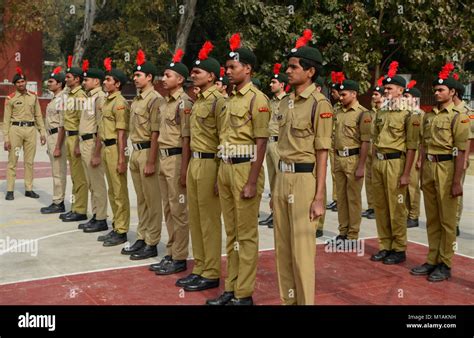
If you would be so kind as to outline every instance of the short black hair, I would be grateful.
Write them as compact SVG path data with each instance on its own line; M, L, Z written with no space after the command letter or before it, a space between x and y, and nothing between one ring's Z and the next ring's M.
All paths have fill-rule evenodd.
M321 73L323 68L321 64L318 62L311 60L303 58L299 58L299 62L301 66L305 71L311 68L311 67L315 68L316 71L311 80L313 81L311 82L315 82L317 78Z

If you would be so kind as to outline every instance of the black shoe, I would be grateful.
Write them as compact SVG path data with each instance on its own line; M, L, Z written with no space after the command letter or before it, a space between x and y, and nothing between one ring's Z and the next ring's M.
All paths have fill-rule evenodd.
M196 274L191 273L191 274L183 278L178 279L175 284L175 285L179 287L183 287L198 282L199 279L201 279L201 276Z
M114 246L127 242L127 233L124 233L120 234L114 231L113 231L111 236L108 238L104 240L103 245L105 247L109 247Z
M383 260L391 254L391 251L389 250L381 250L376 254L372 255L370 259L373 261L381 261Z
M25 196L31 198L38 199L40 196L32 190L30 191L25 191Z
M156 275L169 275L181 272L186 270L187 268L187 261L185 260L173 260L168 264L163 264L161 268L157 271L155 271Z
M146 245L144 240L136 240L136 242L131 246L122 248L121 253L121 254L126 255L130 255L134 253L138 252L145 248Z
M66 216L67 217L72 214L72 210L70 211L69 211L65 213L63 213L59 215L59 219L63 220Z
M189 292L206 290L207 289L215 288L219 287L219 279L209 279L202 277L201 277L195 281L184 286L184 290Z
M318 229L317 231L316 229L316 238L318 238L323 236L323 230Z
M369 219L374 219L376 218L374 209L368 209L368 211L371 211L367 214L366 218Z
M336 201L332 201L332 202L326 205L326 209L329 210L330 210L336 206L337 204L337 202Z
M456 237L460 236L460 231L459 226L456 226Z
M448 267L443 263L440 263L435 269L428 277L428 281L435 282L439 282L450 279L451 277L451 269Z
M361 217L368 217L368 215L374 212L373 209L369 208L368 209L362 212Z
M114 231L115 230L111 230L110 232L105 235L100 235L97 239L97 241L102 242L103 242L108 239L113 235Z
M88 226L85 226L83 230L84 233L91 233L103 231L108 230L108 226L107 221L106 219L102 220L96 220Z
M338 211L337 204L336 202L336 204L333 208L329 209L334 212L337 212Z
M61 213L65 211L65 209L64 202L62 202L58 204L52 203L50 206L41 208L40 210L41 214L46 214Z
M267 227L271 229L273 229L274 228L273 219L272 219L267 223Z
M165 255L159 263L151 264L149 267L149 271L151 271L155 272L161 269L163 266L172 262L172 256L168 255Z
M87 215L85 214L80 214L73 212L70 215L66 216L61 220L64 222L76 222L80 221L87 220Z
M413 275L419 276L420 275L428 275L432 273L436 268L438 266L425 263L423 265L412 268L410 272Z
M419 225L418 219L412 219L408 218L407 221L407 228L409 228L418 227Z
M244 298L233 298L225 305L228 306L249 306L253 305L253 301L252 297L248 297Z
M158 255L158 251L156 245L150 246L151 245L146 245L143 249L137 252L133 253L130 257L131 260L141 260L159 256Z
M273 222L273 213L271 213L265 220L259 221L258 225L267 225L271 222Z
M14 192L12 191L7 191L5 198L5 200L14 200Z
M383 260L383 264L391 265L396 264L402 263L402 262L406 261L406 256L405 251L398 252L392 251L392 253Z
M337 241L343 241L347 240L347 235L337 235L335 239Z
M226 305L233 297L234 299L234 292L225 292L218 297L214 299L210 299L206 301L207 306L208 305L219 306Z
M78 227L78 229L84 230L83 229L92 225L96 220L96 215L94 214L93 216L88 222L79 224Z

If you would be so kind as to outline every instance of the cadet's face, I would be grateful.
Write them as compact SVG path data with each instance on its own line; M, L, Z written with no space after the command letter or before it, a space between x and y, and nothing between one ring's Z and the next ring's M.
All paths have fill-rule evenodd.
M341 103L345 106L347 106L354 102L354 101L356 98L356 91L344 90L340 92L339 93L340 98L339 99Z
M288 67L286 73L288 76L290 86L297 86L305 83L312 78L316 71L312 67L307 70L303 69L299 62L299 58L291 57L288 62Z
M93 89L99 86L100 85L100 81L98 79L86 77L83 81L83 86L86 91Z
M372 95L372 100L374 103L378 103L382 102L383 97L382 96L379 92L375 91L374 91Z
M61 84L54 79L49 79L47 82L47 86L48 90L52 91L53 92L57 91L61 86Z
M163 81L163 87L168 90L171 90L176 88L184 82L184 78L180 75L174 71L170 70L165 70L162 81Z
M339 101L339 92L335 89L331 89L331 96L334 100Z
M237 85L243 82L244 82L248 75L249 77L251 72L251 68L249 65L245 65L235 60L227 60L226 63L226 74L228 78L230 83L233 84Z
M275 94L275 93L279 93L283 88L283 83L282 83L275 79L272 79L270 83L271 92Z
M392 84L388 84L383 88L385 88L384 92L384 96L387 98L397 98L403 95L403 87L396 85Z
M20 79L15 82L15 85L18 91L24 91L26 88L26 81L24 79Z
M434 87L434 91L435 101L438 103L444 103L450 100L454 95L455 90L453 89L450 90L447 86L442 85L438 85Z
M190 75L191 78L195 87L203 87L212 82L214 78L214 75L202 69L198 68L193 68Z
M133 78L136 88L141 89L145 88L148 84L152 82L152 75L150 74L145 74L144 72L136 71L135 73L134 71L134 76Z
M119 89L119 82L116 82L114 78L111 76L107 75L103 83L103 87L106 92L113 92Z
M72 74L68 73L67 73L65 77L66 86L68 87L72 87L76 83L78 82L78 79L73 76Z

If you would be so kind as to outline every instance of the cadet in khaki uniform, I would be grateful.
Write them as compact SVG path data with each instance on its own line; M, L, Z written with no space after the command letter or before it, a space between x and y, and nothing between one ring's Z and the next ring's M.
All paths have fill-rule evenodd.
M137 197L139 223L137 229L137 240L132 246L123 248L121 254L130 255L130 260L139 260L158 256L157 245L161 239L162 217L162 209L160 188L158 175L159 171L158 152L158 139L160 123L160 112L159 108L162 103L163 98L153 87L153 80L157 73L156 67L146 59L143 51L139 50L137 54L136 66L134 70L134 81L139 93L132 102L130 114L130 139L133 146L133 150L130 160L130 169Z
M315 277L315 261L316 245L314 235L318 217L322 217L325 207L324 199L328 151L331 146L333 115L332 108L328 100L316 90L315 79L322 70L322 56L317 49L306 45L311 39L313 33L309 30L305 30L303 37L298 40L295 47L290 51L287 71L289 83L294 89L283 101L280 106L281 113L278 149L280 156L279 168L274 195L272 199L275 213L275 252L280 295L281 302L286 305L314 305Z
M130 206L127 183L127 164L128 160L127 147L127 132L129 131L130 111L129 105L125 99L121 94L121 89L127 82L127 77L123 71L112 67L112 58L105 58L104 63L106 71L104 85L104 89L108 94L104 102L102 109L101 118L98 125L98 136L103 143L104 148L102 152L102 158L108 183L108 195L113 214L113 230L104 236L99 236L98 240L104 242L103 246L114 246L126 242L130 223Z
M465 159L464 169L462 179L462 184L464 184L465 176L470 163L469 160L469 156L471 141L474 137L474 111L461 99L464 95L465 89L463 84L459 80L459 76L456 72L452 75L456 81L456 95L452 98L455 105L454 109L459 112L467 114L470 118L470 122L471 130L468 142L466 146ZM459 198L456 217L456 236L460 235L459 225L462 214L463 206L463 197L462 194Z
M65 211L64 201L67 173L67 163L64 139L65 138L64 125L64 109L66 98L64 91L65 81L65 74L61 72L61 67L56 67L50 75L48 82L48 89L53 93L54 97L48 104L46 109L45 124L47 135L47 152L51 161L53 184L53 200L50 206L41 208L40 211L43 214L48 214L61 212Z
M79 127L79 137L75 147L79 147L83 166L89 190L91 193L91 202L93 217L86 223L79 225L79 229L83 229L84 233L90 233L102 231L108 229L107 220L107 190L105 180L105 169L102 160L102 144L100 138L97 137L98 122L101 118L101 112L105 99L105 94L102 89L101 84L105 76L104 72L100 69L88 67L88 61L85 59L83 65L84 87L87 97L86 105L82 112Z
M219 282L221 267L221 246L222 236L221 211L217 188L217 177L219 162L217 155L217 149L219 144L220 118L226 100L214 84L220 73L220 66L217 60L208 55L213 48L211 42L206 42L199 53L198 58L193 64L191 75L193 85L201 89L193 106L190 118L191 140L190 146L192 153L187 175L187 189L189 213L189 224L191 236L194 261L194 267L192 273L176 282L177 286L184 287L184 291L200 291L220 286Z
M9 152L8 160L7 179L7 191L5 200L14 200L14 190L16 174L16 167L19 155L20 149L23 148L24 156L24 172L25 196L32 198L39 198L39 195L32 190L33 184L33 164L36 151L36 128L40 133L40 139L43 146L46 142L46 138L44 124L38 99L35 94L26 90L26 78L19 66L12 82L16 87L16 92L9 95L5 100L4 119L4 150Z
M342 106L336 114L334 121L335 127L334 126L335 176L337 182L339 234L335 239L350 240L357 240L360 228L362 206L361 193L365 168L365 163L367 156L371 134L371 117L369 111L358 102L357 98L357 94L359 90L359 85L356 81L345 79L342 72L337 88L339 89L340 101Z
M172 62L168 64L164 72L163 80L163 86L168 92L164 102L160 107L161 119L158 142L160 155L159 160L160 165L159 176L160 187L165 219L168 232L167 254L161 264L157 264L150 267L158 275L168 275L186 270L187 266L186 261L188 256L189 234L186 188L186 173L190 157L189 140L190 142L189 116L191 112L192 102L188 95L183 91L183 85L189 75L189 70L181 61L183 54L182 50L178 49L173 58Z
M227 91L230 84L229 81L228 77L225 74L225 69L224 67L220 67L220 75L218 78L218 79L215 84L218 91L227 99L228 97L228 93Z
M78 133L80 117L86 103L86 95L81 86L83 75L82 69L78 67L72 67L72 56L68 56L68 67L66 70L66 84L69 90L67 98L66 109L64 112L64 127L66 135L66 152L68 161L73 185L72 190L72 200L71 211L59 216L64 222L82 221L87 219L88 189L83 166L81 162L80 153L76 153L76 142L78 142Z
M225 118L221 132L219 136L220 140L219 153L223 159L219 166L218 181L219 194L224 220L227 238L226 250L227 254L227 276L225 284L225 292L217 298L208 300L207 305L253 305L252 295L254 290L257 269L258 249L258 213L264 186L264 171L262 165L265 154L267 138L269 137L268 124L270 116L269 99L251 83L251 75L256 63L256 57L250 49L240 46L240 36L237 32L230 39L231 52L227 54L226 69L229 80L235 87L225 107Z
M420 199L421 195L420 190L420 184L419 173L421 162L420 153L418 149L415 155L416 162L412 167L410 173L410 183L408 186L406 200L408 213L407 224L407 228L418 227L418 220L420 212ZM420 104L421 94L420 90L415 87L416 82L415 80L411 80L405 89L403 95L407 101L408 108L412 113L419 114L421 120L423 119L424 113L420 108ZM420 136L422 136L422 128L420 128Z
M271 194L273 193L275 187L276 175L278 169L279 157L277 147L278 149L279 120L278 122L279 110L279 106L283 98L286 96L285 87L288 83L288 78L286 74L280 72L281 64L278 63L274 65L273 73L274 74L270 84L271 91L274 95L271 101L271 109L272 113L269 125L270 136L268 142L266 152L266 162ZM266 225L270 228L273 228L273 211L268 217L268 218L259 222L259 225Z
M410 179L409 175L419 143L419 136L420 122L418 114L412 114L408 111L400 108L402 104L402 95L406 82L404 78L396 74L399 63L395 61L390 64L388 75L383 81L385 92L386 101L376 115L373 138L374 153L372 179L374 196L377 196L374 203L380 251L370 257L372 261L381 261L385 264L397 264L406 260L407 233L406 227L407 211L405 202L406 192Z
M449 74L454 68L453 64L447 63L439 74L439 78L433 82L437 107L425 115L423 121L423 143L422 184L427 222L427 227L429 251L426 263L411 270L412 275L428 275L428 280L432 282L439 282L451 278L452 258L454 254L454 247L456 240L456 209L458 202L458 197L462 195L463 189L461 180L462 176L466 146L469 135L470 119L466 114L458 112L454 109L453 97L455 94L456 82Z

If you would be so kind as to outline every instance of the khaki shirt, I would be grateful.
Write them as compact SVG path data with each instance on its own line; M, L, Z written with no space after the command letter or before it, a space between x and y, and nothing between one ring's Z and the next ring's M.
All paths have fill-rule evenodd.
M377 110L377 112L373 132L373 144L377 150L383 153L395 152L397 151L406 152L408 149L413 150L417 150L420 142L420 126L421 122L419 114L412 113L406 110L392 110L383 107Z
M45 122L45 126L47 130L53 129L55 128L64 127L64 114L65 106L67 98L67 94L63 90L56 94L48 104L46 108Z
M345 149L360 148L362 142L370 142L372 118L369 111L357 101L348 108L342 107L338 109L334 120L335 140L335 150L339 150L341 151Z
M435 108L430 112L425 114L423 121L423 145L425 153L434 155L445 154L452 154L454 147L461 151L466 150L466 144L469 136L470 118L464 113L460 113L454 109L455 107L453 103L441 110Z
M286 92L282 92L281 94L272 98L270 104L271 102L271 112L272 110L271 118L269 122L269 126L270 136L278 136L279 132L279 124L278 117L280 113L279 112L279 106L283 98L287 95Z
M163 98L152 86L137 95L132 102L130 113L130 138L133 143L138 143L150 141L151 139L152 132L159 132L161 115L159 107L163 102Z
M281 115L278 148L281 160L287 163L316 163L316 150L331 149L331 139L333 127L333 109L330 103L321 93L317 92L315 84L312 84L296 97L294 92L284 98L280 106ZM311 116L314 108L314 117Z
M159 131L160 132L158 140L159 147L164 149L169 148L182 148L182 138L190 136L189 118L193 103L189 96L184 92L183 88L179 88L172 96L166 96L164 102L160 107L161 115L161 121Z
M114 93L107 96L102 107L102 115L98 125L99 135L102 140L117 139L117 130L119 129L129 131L130 111L129 105L123 96L122 96L120 90Z
M86 105L82 111L79 127L79 135L92 134L97 133L98 122L100 121L101 117L101 112L106 96L104 92L100 86L91 90L86 93L87 96Z
M459 105L455 106L454 109L455 110L461 113L464 113L469 116L470 120L470 132L469 139L474 139L474 112L472 108L467 105L463 100ZM466 150L469 151L469 149Z
M27 91L23 94L17 91L6 97L4 113L4 141L9 143L9 132L12 122L36 122L36 127L42 136L46 136L44 123L38 98L34 93Z
M190 145L191 151L195 152L216 153L218 148L220 128L222 124L221 120L223 117L223 111L226 101L224 97L217 89L215 84L202 93L198 94L197 99L192 108L190 119L191 138Z
M234 89L231 96L226 102L224 109L224 117L222 121L221 133L219 134L221 145L225 148L221 149L227 153L232 151L229 147L237 145L255 145L257 138L268 138L270 135L268 127L271 112L269 98L250 82L238 91Z
M64 113L64 126L65 130L70 131L78 131L81 115L86 104L86 99L87 97L81 86L77 86L77 87L69 91L67 98L66 109Z
M337 113L341 108L342 110L342 106L341 102L336 102L333 106L333 127L331 137L332 142L331 145L331 149L335 149L335 124Z

